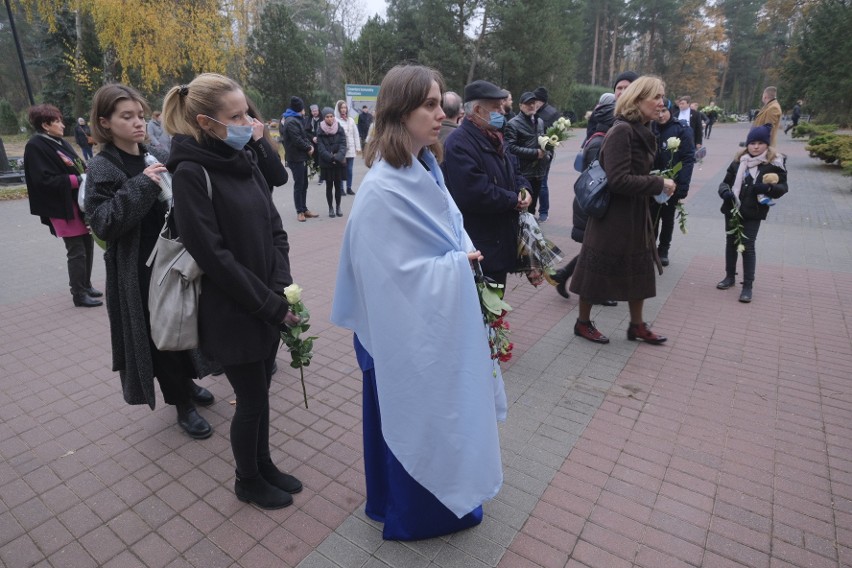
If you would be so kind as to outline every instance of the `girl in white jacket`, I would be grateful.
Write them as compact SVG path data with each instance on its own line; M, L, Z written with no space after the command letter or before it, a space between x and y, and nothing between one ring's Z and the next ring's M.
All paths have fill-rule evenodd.
M357 153L361 151L361 147L359 135L355 121L348 114L348 106L345 100L338 100L335 106L335 116L344 132L347 140L346 161L346 172L345 176L346 188L345 194L354 195L353 186L353 179L354 159Z

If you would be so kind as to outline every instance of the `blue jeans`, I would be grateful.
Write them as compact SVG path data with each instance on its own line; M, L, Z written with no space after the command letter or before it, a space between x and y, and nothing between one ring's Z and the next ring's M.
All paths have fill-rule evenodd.
M352 191L353 180L354 164L354 158L346 157L346 175L345 179L346 183L346 191Z
M548 216L549 210L549 192L548 185L549 167L541 181L538 197L539 209L539 216Z
M294 198L295 208L297 213L303 213L307 211L306 201L306 197L308 182L306 162L287 162L292 172L294 188Z

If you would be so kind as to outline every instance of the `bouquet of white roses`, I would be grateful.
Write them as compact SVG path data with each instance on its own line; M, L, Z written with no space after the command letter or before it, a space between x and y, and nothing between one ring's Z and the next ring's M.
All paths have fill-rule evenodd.
M544 151L552 150L559 146L561 142L569 138L570 134L569 129L571 125L570 120L564 117L560 117L546 130L545 135L538 137L539 146Z

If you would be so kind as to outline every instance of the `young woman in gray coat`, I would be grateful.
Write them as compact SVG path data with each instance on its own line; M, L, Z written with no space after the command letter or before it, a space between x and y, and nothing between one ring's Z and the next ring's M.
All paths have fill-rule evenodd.
M147 404L153 409L156 403L153 377L157 378L166 403L177 406L178 424L192 437L200 440L213 434L209 423L196 412L195 402L206 406L214 402L213 395L192 381L206 371L189 351L167 352L158 350L151 339L147 298L151 272L146 263L161 231L168 205L161 197L160 176L166 169L163 163L145 164L145 154L149 153L162 163L166 157L160 150L142 145L146 133L144 115L148 105L138 92L129 87L114 84L101 87L94 96L91 122L94 139L103 145L101 151L89 164L86 201L87 217L95 234L106 242L107 307L110 323L114 370L119 371L125 400L130 404Z

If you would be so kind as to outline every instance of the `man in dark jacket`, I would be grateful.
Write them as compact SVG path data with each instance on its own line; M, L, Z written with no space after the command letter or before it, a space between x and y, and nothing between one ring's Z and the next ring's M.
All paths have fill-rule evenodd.
M532 199L529 209L530 213L535 214L536 206L539 199L543 180L548 170L552 152L543 150L539 145L538 138L544 135L544 127L542 119L536 116L537 100L532 92L526 92L521 95L520 102L520 113L507 124L504 132L506 145L506 149L517 157L519 162L521 175L531 183ZM539 221L544 221L548 217L542 202Z
M493 84L481 79L466 85L464 92L465 118L457 129L446 139L444 160L442 167L448 189L463 215L465 228L473 243L483 255L482 267L485 275L500 283L505 284L508 273L517 267L518 213L530 205L531 197L528 182L518 174L515 157L505 151L501 130L504 120L502 102L507 93Z
M791 122L787 126L784 131L786 135L790 129L795 128L798 124L799 120L801 116L801 110L802 100L798 100L793 107L791 117Z
M560 113L553 105L549 104L549 94L545 87L541 86L532 91L537 101L536 110L536 117L542 120L544 132L560 117ZM539 222L546 222L549 214L549 193L548 180L552 154L550 159L547 161L545 170L542 178L539 196L540 201L539 210Z
M373 121L373 116L368 106L367 105L363 105L358 117L357 126L362 148L365 146L370 127Z
M285 159L293 174L295 207L298 221L303 222L308 218L313 218L318 216L308 210L306 204L306 195L308 182L307 175L307 161L313 155L314 149L307 132L304 127L304 104L301 98L293 95L290 102L290 106L285 112L282 119L283 131L281 139L285 152Z

